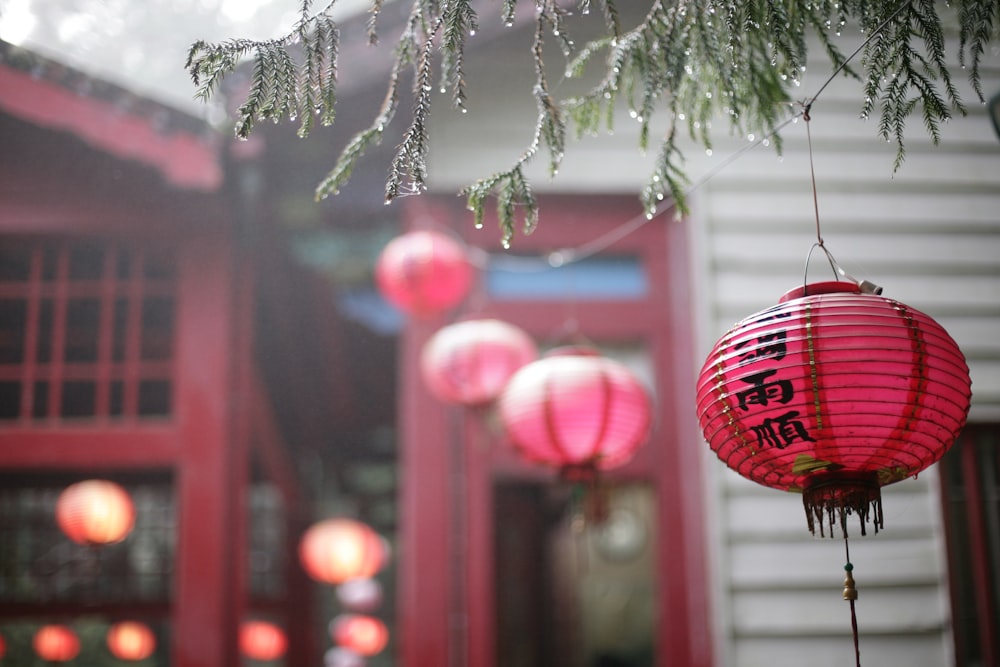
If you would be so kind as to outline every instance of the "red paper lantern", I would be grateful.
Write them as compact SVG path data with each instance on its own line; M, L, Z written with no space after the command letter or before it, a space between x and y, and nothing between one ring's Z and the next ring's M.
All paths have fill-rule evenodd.
M828 522L832 534L837 519L846 536L846 515L858 514L863 535L872 511L876 531L883 525L879 487L916 475L943 456L964 426L970 402L970 379L964 357L953 339L930 317L897 301L864 293L850 282L813 283L785 294L779 304L740 321L716 343L701 372L697 388L697 409L701 428L711 449L731 468L744 477L772 488L802 492L810 531Z
M382 295L395 306L410 314L420 316L430 316L455 306L463 300L471 288L474 274L464 246L446 234L429 231L414 231L402 235L389 242L377 259L375 270L376 283Z
M106 642L111 653L116 657L122 660L133 661L143 660L152 655L156 647L156 638L150 627L143 623L132 621L124 621L116 623L110 627L106 636Z
M37 654L44 660L55 662L64 662L72 660L77 656L80 650L80 640L72 629L64 625L52 624L43 626L36 632L33 638L33 646Z
M59 496L56 508L56 519L60 527L67 536L76 543L87 545L96 545L116 543L124 539L133 527L135 519L135 509L131 498L125 489L116 483L105 480L88 480L70 485Z
M648 437L651 425L651 403L647 391L631 371L623 365L584 347L558 351L525 366L515 373L498 399L499 415L505 430L513 444L526 459L558 467L567 473L617 467L627 462Z
M350 579L371 577L383 567L389 555L381 537L365 524L351 519L335 518L318 522L308 529L300 541L299 550L300 561L309 576L318 581L333 584L339 584Z
M388 629L382 621L372 616L357 614L344 614L334 618L330 626L331 637L337 644L362 656L369 657L379 653L388 645L389 634Z
M241 623L239 634L239 645L241 653L245 656L254 660L265 661L277 660L283 656L287 649L287 638L285 632L275 624L264 621L254 620Z
M0 659L2 659L6 653L6 642L2 635L1 637L0 635Z
M422 351L421 368L424 379L432 394L444 401L471 406L487 404L498 396L514 372L538 357L535 342L520 328L496 319L480 319L463 321L443 327L429 339Z

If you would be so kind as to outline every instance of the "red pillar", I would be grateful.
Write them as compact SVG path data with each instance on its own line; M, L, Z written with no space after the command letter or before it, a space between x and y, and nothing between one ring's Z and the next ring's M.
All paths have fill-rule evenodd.
M403 336L399 395L401 419L401 504L399 569L400 583L400 664L409 667L445 667L449 666L450 624L450 601L453 594L450 568L451 482L452 473L448 438L440 435L450 432L445 408L423 388L419 374L414 372L422 345L441 323L419 322L407 327Z
M176 416L183 440L182 451L176 473L175 491L178 510L178 538L172 625L172 664L176 667L223 667L237 664L236 642L237 608L243 602L242 567L234 567L236 559L245 558L244 550L235 544L231 532L239 517L235 504L240 485L231 466L243 457L233 459L234 433L230 407L234 361L232 352L234 312L233 277L235 262L229 239L214 236L186 246L180 256L177 320Z

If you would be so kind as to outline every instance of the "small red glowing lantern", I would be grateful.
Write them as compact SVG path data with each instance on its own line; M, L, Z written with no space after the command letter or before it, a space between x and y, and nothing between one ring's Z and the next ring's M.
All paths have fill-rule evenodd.
M527 459L560 468L566 475L591 477L596 469L609 469L625 464L647 439L651 426L651 403L647 391L631 371L622 364L604 357L587 348L571 348L557 351L544 358L526 365L514 374L499 397L499 414L506 432L514 445Z
M471 288L474 274L464 246L446 234L430 231L414 231L402 235L389 242L378 257L375 270L376 283L382 295L395 306L410 314L420 316L431 316L455 306L463 300Z
M243 622L240 627L239 636L239 645L241 653L245 656L254 660L267 661L276 660L282 657L287 649L287 638L285 632L274 623L256 620Z
M362 656L369 657L379 653L388 645L389 634L388 629L382 621L372 616L357 614L343 614L334 618L330 626L330 632L333 639L337 644Z
M2 659L6 653L6 642L2 635L0 635L0 659Z
M318 581L333 584L339 584L350 579L371 577L383 567L388 557L387 549L381 537L368 526L361 522L345 518L335 518L317 522L306 531L299 544L300 561L309 576Z
M771 488L802 492L810 531L827 523L832 533L837 522L846 536L846 516L854 512L860 518L862 535L871 517L877 531L883 524L880 487L915 475L942 457L965 424L971 393L968 369L959 347L938 323L923 313L888 298L864 293L848 281L811 284L785 294L778 305L743 319L718 341L701 371L697 389L697 412L705 439L721 460L742 476Z
M421 354L421 368L425 382L432 393L441 400L471 406L486 404L497 397L515 371L538 358L537 349L533 340L520 328L496 319L480 319L463 321L443 327L428 340Z
M116 657L122 660L133 661L143 660L152 655L156 647L156 638L150 627L143 623L132 621L124 621L116 623L110 627L106 636L106 642L111 653Z
M70 539L79 544L90 545L112 544L123 540L133 528L135 517L135 509L131 498L125 489L116 483L105 480L88 480L70 485L59 496L56 508L56 519L61 529Z
M66 662L74 659L80 651L80 642L75 632L67 625L52 624L41 627L33 636L33 646L37 654L44 660L55 662Z

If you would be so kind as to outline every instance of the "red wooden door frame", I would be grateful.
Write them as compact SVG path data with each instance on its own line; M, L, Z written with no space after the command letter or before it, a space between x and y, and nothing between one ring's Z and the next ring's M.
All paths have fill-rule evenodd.
M644 447L631 463L616 473L618 478L652 482L657 496L657 664L661 667L709 667L713 664L705 536L703 532L699 442L693 418L694 363L686 227L662 215L616 242L611 250L638 256L647 274L648 292L635 301L578 301L573 306L553 301L489 302L481 291L466 301L476 309L517 324L544 343L571 314L587 339L602 342L643 340L648 347L657 379L659 426L654 445ZM512 472L524 476L538 475L498 447L478 447L470 443L483 436L475 421L459 408L445 406L428 395L419 376L418 356L425 341L451 318L446 315L432 320L410 320L403 333L400 378L401 481L400 614L400 663L406 667L495 667L492 517L492 481L497 472ZM638 207L633 198L579 196L542 198L543 221L535 234L515 238L513 250L543 256L559 248L578 247L623 223ZM447 228L492 253L501 252L498 233L488 217L484 230L473 230L469 214L453 201L421 196L404 210L408 228ZM465 441L460 455L455 455L455 438Z

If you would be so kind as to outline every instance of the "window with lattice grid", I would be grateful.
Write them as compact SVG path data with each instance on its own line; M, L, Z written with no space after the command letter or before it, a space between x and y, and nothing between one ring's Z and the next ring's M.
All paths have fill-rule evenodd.
M172 405L176 276L172 252L96 239L23 239L7 237L0 242L0 421L32 422L89 419L128 419L170 416Z

